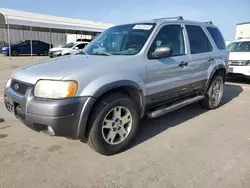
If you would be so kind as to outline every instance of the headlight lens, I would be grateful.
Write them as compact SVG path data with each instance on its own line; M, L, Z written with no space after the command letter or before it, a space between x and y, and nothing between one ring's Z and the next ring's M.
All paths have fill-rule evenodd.
M34 93L36 97L44 98L57 99L73 97L76 95L78 85L77 82L73 81L62 81L44 80L39 80L35 86L35 88Z
M11 79L9 79L6 84L6 88L10 87L11 83Z

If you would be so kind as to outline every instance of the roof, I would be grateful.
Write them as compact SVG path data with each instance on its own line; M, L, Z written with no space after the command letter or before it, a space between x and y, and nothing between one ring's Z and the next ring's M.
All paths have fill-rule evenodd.
M244 22L236 24L237 25L241 25L250 24L250 22Z
M23 26L39 27L44 28L48 28L73 30L84 31L97 32L101 32L110 27L114 25L115 24L109 23L99 22L76 19L60 17L46 15L27 12L14 10L10 9L0 8L0 25L3 24L9 24Z

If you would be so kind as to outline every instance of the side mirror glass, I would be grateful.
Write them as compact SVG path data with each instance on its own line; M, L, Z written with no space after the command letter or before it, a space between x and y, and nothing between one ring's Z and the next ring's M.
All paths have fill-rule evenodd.
M172 48L170 47L164 46L160 46L162 47L157 47L153 53L152 56L154 59L164 58L172 56Z

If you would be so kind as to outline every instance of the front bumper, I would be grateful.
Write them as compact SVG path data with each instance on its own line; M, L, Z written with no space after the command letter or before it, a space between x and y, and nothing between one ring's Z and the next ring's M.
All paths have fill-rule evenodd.
M229 75L241 75L246 77L250 77L250 66L234 66L230 65L229 68Z
M80 139L85 129L88 115L90 110L85 108L87 103L93 102L94 99L90 97L77 97L73 98L56 100L48 99L40 99L35 97L33 88L28 89L24 96L17 93L11 88L6 88L4 96L6 108L11 112L27 126L32 129L36 131L46 133L50 135L62 136L67 137L73 139Z
M52 58L61 56L63 54L60 52L54 52L50 51L49 53L49 57Z

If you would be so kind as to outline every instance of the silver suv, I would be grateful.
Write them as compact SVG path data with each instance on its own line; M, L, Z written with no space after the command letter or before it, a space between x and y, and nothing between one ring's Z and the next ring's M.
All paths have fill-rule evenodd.
M210 22L205 23L183 20L182 16L175 18L164 18L113 27L106 30L93 41L78 55L59 58L20 68L13 73L6 86L5 93L5 102L7 109L17 117L26 125L34 130L52 135L62 136L81 140L88 143L94 150L105 155L112 155L125 149L135 137L139 126L139 120L145 115L152 119L182 107L198 101L204 108L213 109L219 106L223 93L223 88L227 71L228 55L223 37L217 27Z

